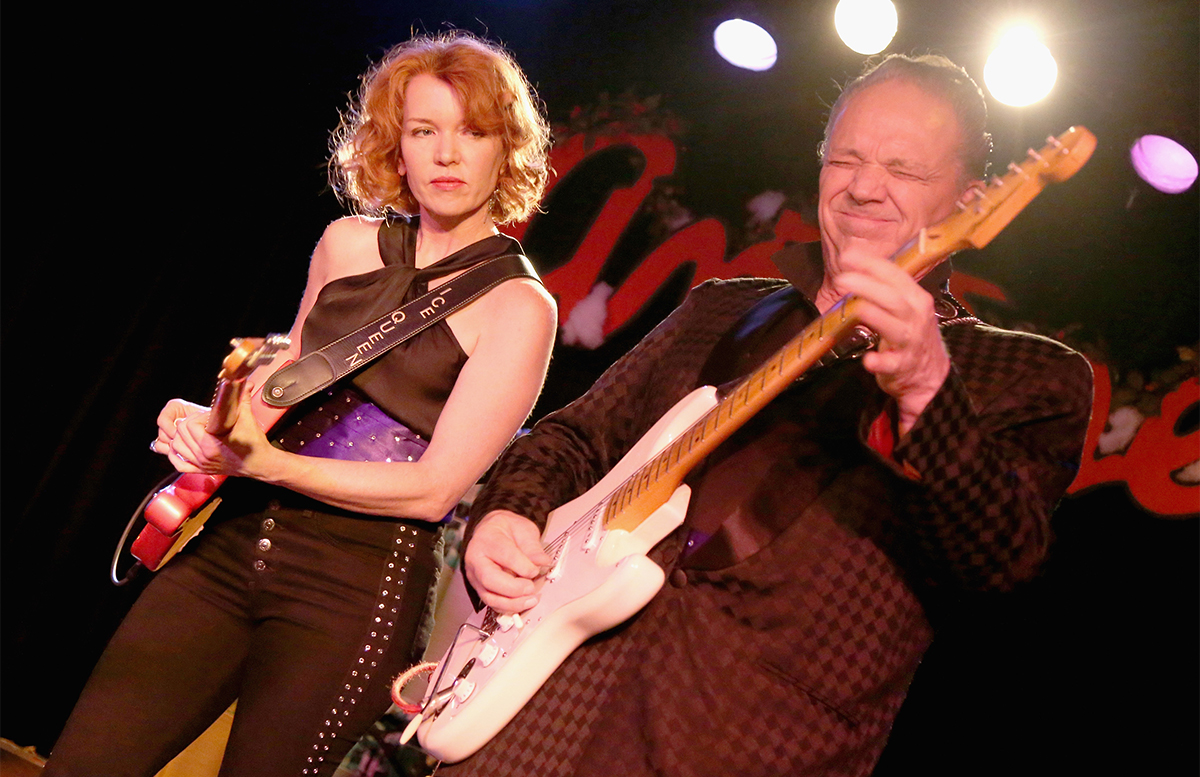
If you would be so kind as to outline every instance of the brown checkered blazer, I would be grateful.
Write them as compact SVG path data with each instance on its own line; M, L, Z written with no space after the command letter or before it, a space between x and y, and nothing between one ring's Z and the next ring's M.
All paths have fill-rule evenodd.
M1082 356L1049 339L999 330L972 321L942 329L954 365L949 379L889 460L864 444L866 429L886 399L854 359L807 376L710 457L710 466L696 474L689 519L721 494L737 491L739 508L761 516L764 541L729 554L682 554L688 525L661 543L651 555L668 571L669 583L637 617L577 649L509 725L476 755L444 772L453 775L525 776L640 775L867 775L878 758L917 664L933 637L929 614L965 591L1004 589L1034 574L1049 542L1049 514L1077 469L1090 409L1091 371ZM636 348L610 368L584 397L545 419L506 453L473 510L475 517L503 507L543 522L548 511L587 490L673 405L713 370L710 355L748 309L782 287L777 280L740 279L704 283Z

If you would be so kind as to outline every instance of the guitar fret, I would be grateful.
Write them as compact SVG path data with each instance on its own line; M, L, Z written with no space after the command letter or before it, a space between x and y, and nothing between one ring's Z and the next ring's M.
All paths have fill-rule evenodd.
M716 406L711 414L712 422L712 431L718 431L724 422L724 416L728 415L728 411L730 406L730 397L726 395ZM709 431L706 428L706 433Z
M756 373L751 376L751 380L746 381L742 390L744 394L743 405L749 407L760 392L765 380L765 376L760 373Z
M615 493L610 505L610 513L615 513L620 511L623 506L628 487L628 480L624 483L622 483Z
M731 395L744 405L749 404L750 400L750 384L741 384L733 394ZM733 416L733 404L731 401L730 406L730 415Z

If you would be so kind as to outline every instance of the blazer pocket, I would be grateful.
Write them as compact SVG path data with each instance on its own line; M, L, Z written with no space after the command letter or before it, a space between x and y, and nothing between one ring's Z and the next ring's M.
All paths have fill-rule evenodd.
M757 667L780 682L785 683L806 696L819 707L838 718L849 727L856 729L861 721L843 705L830 690L810 681L796 672L787 670L774 661L760 657L756 662Z

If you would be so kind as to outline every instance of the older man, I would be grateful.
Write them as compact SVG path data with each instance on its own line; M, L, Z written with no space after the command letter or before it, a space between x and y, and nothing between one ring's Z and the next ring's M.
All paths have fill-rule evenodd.
M538 537L548 511L587 490L678 400L698 385L725 385L748 373L817 314L850 292L863 299L862 319L878 336L877 344L809 372L712 453L687 479L693 495L684 526L657 545L651 556L667 570L669 582L640 614L576 650L495 740L452 772L491 775L865 775L877 761L916 667L934 635L930 620L965 592L1008 588L1034 574L1047 549L1050 513L1076 471L1090 409L1091 373L1083 357L1050 340L988 327L969 316L943 289L947 269L917 281L887 260L924 227L938 222L971 196L989 150L982 93L964 71L943 58L896 56L851 83L833 107L820 153L820 257L790 285L759 278L706 283L577 402L545 419L505 455L478 501L465 556L467 578L483 602L502 612L522 611L537 601L535 579L548 560Z

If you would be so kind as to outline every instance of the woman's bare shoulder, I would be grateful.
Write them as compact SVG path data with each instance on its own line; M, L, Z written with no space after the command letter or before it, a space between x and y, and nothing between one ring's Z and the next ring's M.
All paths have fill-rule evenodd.
M349 216L331 222L326 228L313 255L313 264L320 267L322 276L327 280L370 271L383 266L378 246L378 232L381 219L361 216Z
M502 283L484 297L488 302L489 312L493 315L506 318L517 315L534 319L549 319L557 321L557 309L555 300L542 284L534 280L526 278L519 278Z
M382 222L381 218L362 216L347 216L336 220L328 224L320 241L333 248L352 247L368 241L372 246L376 244L379 227Z

